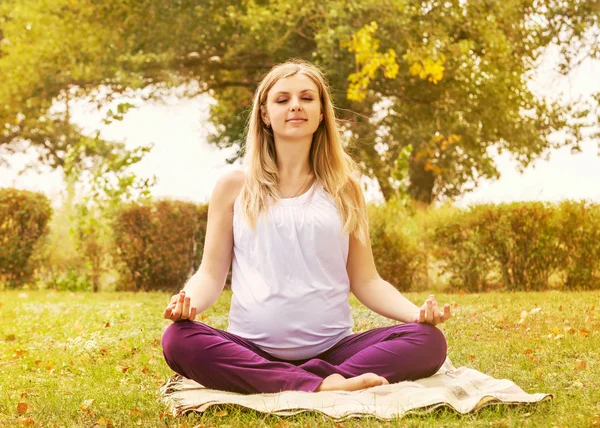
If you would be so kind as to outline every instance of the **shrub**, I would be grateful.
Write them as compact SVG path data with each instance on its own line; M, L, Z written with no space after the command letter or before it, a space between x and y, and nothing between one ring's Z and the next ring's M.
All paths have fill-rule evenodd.
M561 264L560 269L563 276L565 289L590 289L600 287L600 205L594 204L584 201L562 201L557 208L557 218L560 245L559 247Z
M380 276L400 290L411 290L422 289L428 280L427 273L426 254L423 248L423 241L419 225L414 216L410 215L400 202L395 200L390 200L384 205L377 206L369 205L369 224L371 244L376 267Z
M482 247L482 251L487 252L500 268L504 286L510 290L538 290L547 288L550 275L555 271L559 263L558 238L553 206L542 202L517 202L515 203L494 205L488 204L474 207L471 212Z
M46 196L40 193L26 191L10 188L1 188L0 193L0 256L0 284L4 283L8 288L16 288L31 280L34 267L30 262L30 258L38 241L46 235L48 231L47 224L52 215L52 210L50 202Z
M436 218L429 234L431 243L433 257L440 262L440 268L443 274L449 274L449 284L452 288L472 292L477 292L485 290L490 287L490 274L493 270L493 262L489 255L482 247L481 238L477 231L479 225L472 215L466 211L459 211L450 213L440 218Z
M160 201L139 205L128 205L117 211L113 222L116 250L116 255L122 262L121 272L122 276L120 288L139 291L158 290L175 291L181 288L190 275L198 268L201 260L206 228L207 207L179 201L161 200Z

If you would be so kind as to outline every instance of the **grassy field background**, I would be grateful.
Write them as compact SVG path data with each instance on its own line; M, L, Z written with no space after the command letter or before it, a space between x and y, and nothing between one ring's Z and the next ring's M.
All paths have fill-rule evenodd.
M334 426L338 427L389 426L504 426L579 427L600 426L600 292L583 292L495 293L471 295L437 294L438 301L452 303L454 318L439 327L446 333L449 346L449 355L455 366L469 366L497 378L510 378L527 392L553 393L554 401L528 406L492 406L470 415L459 415L447 408L425 416L408 416L400 420L381 422L374 419L351 420L336 424L322 415L313 413L281 418L226 406L211 409L204 414L173 418L160 400L159 388L172 373L163 360L160 341L163 330L170 323L160 317L170 296L159 293L61 293L45 291L0 292L0 426L258 426L297 427ZM225 291L218 302L197 319L215 327L225 329L231 293ZM356 332L394 323L373 313L352 298ZM407 297L419 304L426 298L427 293L406 293Z

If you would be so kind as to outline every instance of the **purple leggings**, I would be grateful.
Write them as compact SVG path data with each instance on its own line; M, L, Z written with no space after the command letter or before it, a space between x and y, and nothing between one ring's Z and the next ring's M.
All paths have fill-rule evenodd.
M445 360L447 348L445 337L439 329L428 324L408 323L379 328L345 337L328 350L313 358L305 360L281 360L267 353L251 342L234 334L193 321L180 321L172 324L167 328L162 338L162 346L167 365L176 372L199 383L208 388L243 393L270 393L288 390L314 391L328 375L337 373L347 378L371 372L384 377L391 383L428 377L436 373Z

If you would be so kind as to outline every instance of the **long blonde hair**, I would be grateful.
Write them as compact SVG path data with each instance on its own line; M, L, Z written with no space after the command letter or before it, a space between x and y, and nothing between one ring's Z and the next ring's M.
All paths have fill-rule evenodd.
M309 165L316 179L333 198L340 214L344 231L358 238L361 242L365 243L368 235L368 223L365 203L359 181L358 167L354 161L344 150L328 86L322 73L316 66L303 60L293 59L273 67L262 80L255 93L252 110L247 130L245 162L247 170L246 182L240 194L240 201L243 212L251 227L255 229L260 213L267 211L272 200L278 201L280 197L277 188L279 176L274 138L271 130L266 127L261 117L261 109L266 108L266 100L269 91L278 80L300 73L312 79L318 87L323 119L313 136L309 157Z

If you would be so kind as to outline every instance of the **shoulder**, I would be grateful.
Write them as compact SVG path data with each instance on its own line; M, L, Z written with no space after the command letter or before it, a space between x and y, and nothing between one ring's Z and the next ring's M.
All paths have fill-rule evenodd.
M211 198L211 202L218 200L220 203L224 203L232 205L239 194L246 180L246 172L240 169L229 171L221 175L218 179L213 190Z

